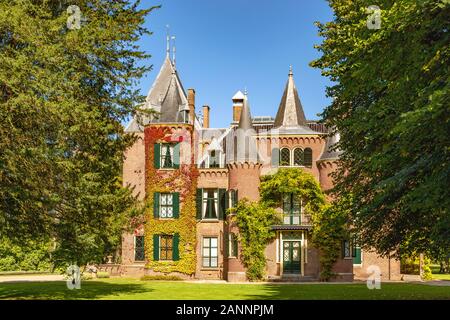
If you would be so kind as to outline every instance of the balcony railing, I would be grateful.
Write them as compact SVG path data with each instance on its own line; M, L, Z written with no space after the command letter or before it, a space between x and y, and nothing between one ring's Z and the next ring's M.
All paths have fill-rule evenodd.
M312 224L311 220L311 216L307 214L281 214L281 217L282 225L310 225Z

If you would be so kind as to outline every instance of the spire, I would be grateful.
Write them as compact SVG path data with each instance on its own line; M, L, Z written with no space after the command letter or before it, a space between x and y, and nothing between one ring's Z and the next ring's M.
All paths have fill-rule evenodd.
M305 115L302 107L294 81L293 76L292 66L290 66L287 83L279 107L275 120L274 125L275 128L280 127L290 127L307 126Z
M240 120L238 126L239 129L245 129L243 130L253 129L252 119L251 116L250 109L248 101L247 92L246 88L245 90L244 95L243 107L241 113Z

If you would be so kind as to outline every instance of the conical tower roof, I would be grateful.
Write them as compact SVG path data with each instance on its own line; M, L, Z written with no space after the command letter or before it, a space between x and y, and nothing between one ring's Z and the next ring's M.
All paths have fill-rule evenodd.
M243 105L238 126L239 129L250 130L248 129L253 129L253 125L251 115L250 108L246 91L244 95Z
M293 77L292 67L291 66L285 89L281 100L275 120L274 125L275 128L280 127L290 127L307 126L306 120L302 105L300 101Z

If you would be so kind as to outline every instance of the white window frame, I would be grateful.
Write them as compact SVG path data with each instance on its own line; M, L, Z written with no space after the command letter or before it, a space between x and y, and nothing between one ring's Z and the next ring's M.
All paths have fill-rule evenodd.
M173 193L160 193L159 196L160 197L159 202L159 218L162 219L173 219L174 217L174 202ZM169 216L163 217L162 214L163 211L162 210L163 208L167 208L170 207L172 208L172 215L170 218ZM163 196L170 196L171 198L171 205L163 205L162 202Z
M217 236L203 236L202 239L202 249L201 254L202 262L201 264L202 268L213 269L215 269L219 267L219 249L220 251L219 244L219 237ZM209 266L205 266L204 263L204 259L206 258L210 259L209 260ZM214 266L211 265L212 258L216 258L216 265ZM209 246L205 248L205 239L209 239ZM212 247L212 239L216 239L216 247ZM211 253L212 249L216 249L216 256L213 256ZM209 252L207 256L204 255L205 249L208 248Z
M160 168L163 169L172 169L174 166L174 147L175 145L171 143L161 143L160 146ZM170 167L165 167L164 164L165 157L167 152L167 148L169 148L169 150L172 162L172 166Z
M202 220L218 220L219 218L219 189L215 189L211 188L212 189L205 188L202 192ZM213 190L214 192L214 206L216 213L216 218L206 218L206 211L207 205L208 191L210 191Z
M135 235L134 238L134 254L133 261L136 262L140 262L138 263L145 262L145 236L143 235ZM143 237L144 239L144 259L142 260L136 260L136 241L137 237Z

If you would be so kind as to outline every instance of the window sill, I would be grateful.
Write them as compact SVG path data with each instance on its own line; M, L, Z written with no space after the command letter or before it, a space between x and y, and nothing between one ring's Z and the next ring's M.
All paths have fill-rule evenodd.
M217 219L203 219L199 221L202 221L200 222L209 223L217 223L221 220Z
M203 267L199 270L202 271L218 271L221 269L218 267Z

